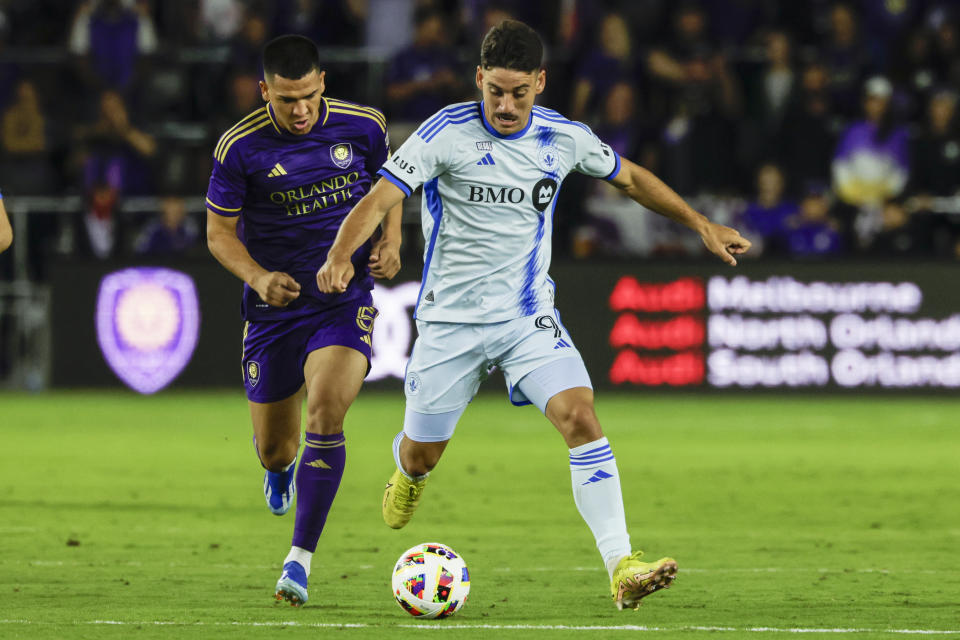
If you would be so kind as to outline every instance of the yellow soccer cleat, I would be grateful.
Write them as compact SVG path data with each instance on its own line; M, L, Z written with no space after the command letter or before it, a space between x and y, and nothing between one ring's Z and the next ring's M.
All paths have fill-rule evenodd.
M419 503L422 492L427 480L427 475L418 481L411 480L397 468L386 485L382 507L383 518L387 525L395 529L399 529L405 526L411 518Z
M614 571L611 586L612 597L618 609L638 609L641 599L661 589L669 588L676 577L678 566L674 559L666 557L650 563L641 562L639 558L643 555L643 551L638 551L622 558L617 565Z

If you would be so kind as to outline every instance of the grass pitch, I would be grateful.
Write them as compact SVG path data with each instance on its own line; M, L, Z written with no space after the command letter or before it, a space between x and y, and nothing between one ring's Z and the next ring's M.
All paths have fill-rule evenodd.
M261 494L262 474L252 447L245 399L238 393L73 393L0 396L0 638L263 638L267 637L476 638L764 637L795 631L862 637L897 637L896 631L960 637L960 401L947 399L647 396L599 394L597 409L620 466L629 525L635 548L677 558L681 570L674 588L648 598L638 612L618 612L609 600L607 579L591 536L572 503L566 448L535 408L512 409L501 394L480 397L470 406L409 527L396 532L383 525L379 511L383 484L393 469L389 445L403 414L402 394L363 393L347 418L348 469L314 561L309 604L300 610L272 603L272 589L289 544L294 514L278 518L268 513ZM426 540L442 540L464 555L472 571L472 591L465 609L449 620L418 622L393 603L388 582L394 561L409 545Z

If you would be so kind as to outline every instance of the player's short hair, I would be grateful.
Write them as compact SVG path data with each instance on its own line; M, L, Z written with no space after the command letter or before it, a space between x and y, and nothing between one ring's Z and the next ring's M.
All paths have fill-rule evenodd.
M280 36L270 41L264 46L262 56L263 69L265 78L272 75L277 75L287 79L296 80L308 74L313 70L321 71L319 52L315 43L307 37L292 34Z
M480 64L484 69L501 68L526 72L537 71L542 67L543 45L539 36L531 27L519 21L507 19L492 27L482 40Z

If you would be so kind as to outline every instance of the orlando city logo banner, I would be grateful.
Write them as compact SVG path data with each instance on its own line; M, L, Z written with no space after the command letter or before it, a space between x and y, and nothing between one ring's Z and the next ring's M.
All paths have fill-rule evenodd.
M198 338L200 317L198 300L193 280L186 274L166 268L129 268L105 275L100 284L96 309L96 326L99 345L107 363L122 381L136 391L146 394L154 393L166 386L180 374L192 356Z

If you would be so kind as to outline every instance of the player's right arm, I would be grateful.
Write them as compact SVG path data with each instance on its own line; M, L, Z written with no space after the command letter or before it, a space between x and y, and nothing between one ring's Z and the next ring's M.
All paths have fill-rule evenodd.
M219 262L232 273L244 281L268 304L279 307L284 307L299 296L300 286L290 275L283 272L271 272L266 270L253 259L237 235L237 227L239 216L229 217L218 214L208 208L207 213L207 241L210 251Z
M0 196L0 254L8 248L9 248L12 243L13 233L3 202L2 196Z
M388 180L381 179L373 187L354 207L344 220L330 249L325 262L317 273L317 282L319 290L324 293L343 293L354 274L351 256L374 232L389 211L401 203L406 195L401 189Z
M260 296L265 303L277 307L283 307L299 297L300 286L289 274L282 272L270 272L254 260L238 236L237 228L244 205L247 187L246 171L237 146L232 144L237 138L230 138L235 127L223 134L214 151L212 171L206 199L207 203L207 245L214 257L229 271L241 279Z

